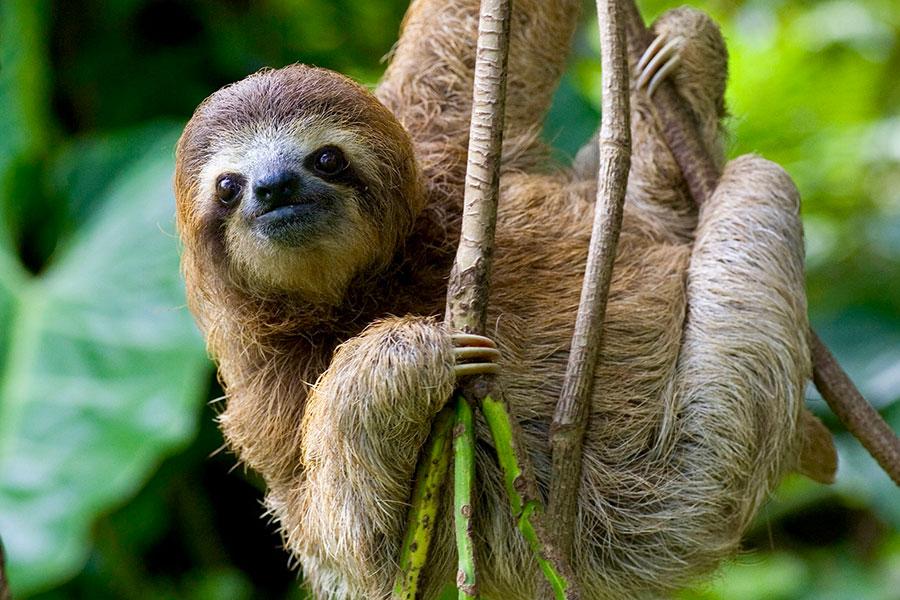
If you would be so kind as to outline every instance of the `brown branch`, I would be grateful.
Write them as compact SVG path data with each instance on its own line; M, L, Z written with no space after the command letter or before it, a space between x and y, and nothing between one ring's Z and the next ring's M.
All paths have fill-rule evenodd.
M445 320L454 331L482 334L485 330L499 186L510 24L511 0L482 0L476 56L473 100L460 242L448 285ZM496 436L496 427L492 427L498 454L507 457L505 474L509 479L515 471L517 487L510 490L510 498L520 530L535 552L547 578L561 584L554 589L567 598L578 598L577 586L567 560L556 548L551 528L547 526L544 512L537 507L539 496L527 450L522 442L521 433L499 391L493 389L493 380L487 376L477 376L461 383L460 388L466 401L475 406L489 400L495 414L501 415L509 428L510 436L503 446ZM460 576L468 582L470 577L460 571ZM522 510L529 511L523 518Z
M445 321L453 331L483 335L486 323L498 197L505 107L511 5L509 0L481 0L464 195L464 203L460 240L448 284ZM474 437L471 408L479 404L490 392L492 381L485 375L469 378L458 385L463 395L457 399L457 429L460 433L454 434L455 470L456 474L454 508L459 566L456 580L461 599L478 597L477 572L472 535L474 460ZM461 457L467 457L471 464L459 465ZM459 418L461 414L469 414L468 423Z
M0 542L0 600L11 600L11 594L6 574L5 552L1 539Z
M473 99L465 183L463 215L460 239L448 286L445 320L454 331L481 334L485 331L499 186L509 39L510 0L482 0L476 56Z
M843 424L862 444L896 483L900 486L900 440L874 409L870 406L813 330L809 332L813 365L813 380L820 393ZM690 113L671 82L663 81L656 90L653 105L655 118L675 159L682 171L691 194L698 206L707 201L716 186L719 174L715 164L704 147ZM636 62L653 40L653 35L646 27L634 0L624 0L623 13L631 59Z
M581 479L582 442L588 419L590 402L603 331L603 324L622 219L631 152L628 65L625 46L625 31L620 21L621 9L619 0L597 0L602 56L602 120L599 138L599 166L597 196L592 233L580 300L563 389L557 404L551 429L552 471L548 512L556 527L558 544L567 557L572 555L576 506Z
M862 396L817 334L810 330L810 342L814 367L813 372L813 380L820 393L838 418L876 460L896 484L900 486L900 440L878 413Z
M485 332L498 198L506 91L511 0L481 0L474 74L473 93L460 239L448 283L444 321L451 331L478 334ZM458 562L457 586L462 597L477 597L477 571L472 534L474 459L474 435L471 423L462 423L461 415L466 415L490 393L493 381L487 374L461 379L454 394L457 419L452 442L456 458L455 466L466 480L454 486L454 519L456 526ZM445 475L426 468L417 473L409 522L400 557L401 570L394 589L395 598L414 597L432 538L430 529L415 514L432 514L436 509L437 497L424 497L425 486L441 487ZM435 445L442 448L446 445L434 427L426 450L431 453ZM465 457L467 465L460 465L460 457Z

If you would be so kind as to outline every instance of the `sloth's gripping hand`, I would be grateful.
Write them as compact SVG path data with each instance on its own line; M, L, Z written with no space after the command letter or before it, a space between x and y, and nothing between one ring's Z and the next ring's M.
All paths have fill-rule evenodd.
M309 397L301 428L303 465L298 487L281 500L272 497L273 509L278 513L299 511L282 521L300 525L287 533L289 545L301 556L315 590L344 585L356 591L351 597L379 598L388 593L396 569L391 561L399 555L411 487L419 451L429 435L433 418L449 399L458 376L496 372L499 353L490 339L466 334L452 335L439 323L431 319L408 317L387 319L374 324L338 348L330 366L315 385Z
M499 374L500 366L495 361L501 357L500 351L496 349L496 344L489 338L479 335L463 333L457 333L450 336L454 346L454 354L455 364L454 371L457 378L465 376L485 374Z

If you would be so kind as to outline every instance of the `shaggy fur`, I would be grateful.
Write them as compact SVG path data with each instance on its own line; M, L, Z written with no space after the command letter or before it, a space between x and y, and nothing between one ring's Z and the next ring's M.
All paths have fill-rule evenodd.
M310 587L320 598L387 598L393 580L417 454L454 384L452 343L439 321L460 220L478 7L477 0L415 0L390 65L374 96L340 75L302 66L261 72L214 94L198 108L179 143L176 187L189 301L217 362L228 397L220 426L242 461L266 477L267 502ZM751 155L729 163L711 201L696 213L675 163L652 123L646 95L632 91L634 159L587 434L573 564L590 599L660 595L710 570L736 550L742 532L783 471L796 465L798 417L809 372L802 239L797 190L781 168ZM563 68L580 1L517 0L512 28L506 134L489 331L503 352L500 386L523 426L542 490L549 476L548 427L561 386L587 252L596 184L589 157L573 170L554 168L537 134ZM304 146L310 126L319 138L345 144L367 188L343 193L344 219L327 232L336 243L286 249L256 240L212 196L219 169L255 168L244 159L252 148ZM487 431L479 424L476 535L479 539L481 592L495 599L535 598L538 569L514 527ZM719 31L704 14L681 8L662 17L656 30L671 28L687 36L677 83L718 158L726 57ZM449 517L440 521L428 572L426 598L453 577L455 556Z

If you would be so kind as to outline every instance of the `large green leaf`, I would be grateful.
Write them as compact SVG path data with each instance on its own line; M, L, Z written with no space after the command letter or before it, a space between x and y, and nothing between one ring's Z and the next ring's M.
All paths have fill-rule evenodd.
M90 526L95 517L135 492L165 453L188 440L196 427L196 405L202 401L209 369L201 341L186 310L178 268L178 246L174 235L172 183L174 132L170 132L117 177L96 206L94 216L69 239L40 277L23 276L17 265L0 262L0 331L8 332L0 340L0 530L9 553L11 584L19 595L50 586L78 571L88 554Z

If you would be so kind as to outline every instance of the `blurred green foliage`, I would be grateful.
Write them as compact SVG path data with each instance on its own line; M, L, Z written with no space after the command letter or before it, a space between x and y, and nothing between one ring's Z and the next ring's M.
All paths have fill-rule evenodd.
M9 554L12 584L17 598L302 598L274 526L260 518L261 485L252 474L237 471L213 423L218 387L185 307L178 271L171 182L174 139L195 106L210 92L261 67L301 61L339 70L372 85L376 82L397 32L407 2L335 0L3 0L0 4L0 530ZM711 0L696 3L720 21L731 51L731 155L756 151L786 166L803 194L812 321L871 401L900 430L900 9L894 0ZM781 486L747 537L746 552L681 599L895 598L900 585L900 497L891 482L844 432L810 387L810 404L837 433L841 464L837 484L827 488L793 476ZM544 130L563 158L572 156L597 126L600 84L596 27L588 7L571 62ZM640 3L648 19L678 3L655 0Z

